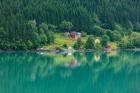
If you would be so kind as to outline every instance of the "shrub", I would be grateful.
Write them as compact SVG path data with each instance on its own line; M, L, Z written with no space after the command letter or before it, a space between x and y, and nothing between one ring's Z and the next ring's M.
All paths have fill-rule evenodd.
M102 38L102 42L101 40L102 46L105 46L109 43L110 39L107 35L104 35Z
M139 33L133 32L135 33L132 33L131 37L133 45L136 47L140 47L140 33Z
M87 33L86 32L82 32L81 36L84 37L88 36L87 35Z
M47 44L53 44L54 42L55 36L54 38L54 33L52 31L48 31L47 34Z
M90 36L87 40L85 46L86 49L93 49L94 47L93 38Z
M63 45L64 48L68 48L68 45L66 44Z
M134 48L134 46L130 38L131 37L126 36L124 37L123 37L119 43L119 47L122 48Z
M120 32L116 31L113 31L109 30L108 29L107 34L110 38L111 41L120 41L122 36Z
M83 43L81 39L82 38L79 38L76 43L75 43L73 47L76 49L78 49L82 48Z

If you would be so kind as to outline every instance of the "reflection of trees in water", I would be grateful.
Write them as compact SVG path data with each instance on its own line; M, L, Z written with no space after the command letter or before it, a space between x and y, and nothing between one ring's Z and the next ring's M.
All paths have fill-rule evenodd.
M114 70L114 72L118 72L122 70L122 69L126 69L128 72L128 73L136 69L137 68L136 72L139 68L136 67L135 69L135 66L140 66L140 60L139 62L140 58L140 52L136 52L136 53L135 55L133 51L128 51L126 52L119 52L118 56L119 55L120 56L114 57L110 57L110 60L111 64L107 67L109 68L113 68Z
M67 56L63 54L47 54L49 53L40 54L33 52L26 52L28 53L22 52L0 53L0 79L4 81L0 81L0 86L6 84L11 84L8 82L12 82L11 85L11 89L13 88L12 86L18 84L16 85L21 86L27 81L32 81L36 84L34 89L40 93L40 92L42 88L38 88L39 85L44 85L47 92L48 93L49 93L49 89L53 89L54 85L56 89L57 90L61 89L61 90L65 89L71 92L68 93L73 93L73 89L69 89L69 87L74 86L73 88L74 88L80 93L83 91L86 93L85 89L88 90L92 89L93 90L98 90L98 93L102 93L112 91L111 93L120 93L119 86L122 85L124 86L132 84L129 88L133 87L139 86L138 84L134 85L133 80L137 82L139 81L140 73L140 52L135 52L129 51L127 52L119 52L114 55L110 54L106 54L105 52L97 52L75 53L71 56ZM80 67L73 69L64 67L64 62L69 62L74 59L81 63ZM41 82L42 79L44 83L38 85L35 83L38 79ZM95 56L100 56L100 61L99 59L97 63L95 59ZM128 93L124 90L123 93ZM88 64L91 62L93 64ZM118 86L114 88L114 86ZM125 87L121 88L125 89ZM113 91L113 90L113 89L117 91ZM45 84L47 83L48 85Z
M139 61L139 59L138 55L131 55L131 51L130 53L126 52L120 52L117 54L112 56L108 54L104 53L106 52L100 53L96 53L88 52L84 54L82 53L74 53L73 55L76 60L78 60L78 62L83 62L83 64L81 64L81 68L85 69L83 68L86 66L91 62L92 62L92 65L89 65L88 68L91 68L94 75L95 73L96 75L96 79L98 75L96 74L102 74L101 72L107 69L110 69L114 71L114 73L118 73L116 72L123 70L121 69L125 69L129 72L131 71L129 70L135 71L136 68L134 67L136 66L140 63L135 59L138 59ZM100 62L96 63L94 58L95 54L96 56L100 56L100 60L97 60ZM67 75L66 70L67 69L62 69L62 71L66 71L66 72L65 72L66 75L68 76L70 75L69 73L71 73L69 70L68 73L68 75ZM58 70L54 72L56 72L60 70L60 74L61 73L61 69ZM136 71L139 71L138 67ZM55 66L58 67L59 67L59 65ZM133 61L136 60L136 62ZM84 59L84 63L83 61ZM64 58L65 60L65 57ZM126 68L127 67L129 68Z
M45 76L55 73L53 72L55 68L55 66L53 64L54 61L54 57L43 55L37 55L39 56L35 58L34 63L32 67L32 70L31 79L34 80L37 78L35 77L41 77L42 78L47 77Z
M8 71L9 71L9 69L14 72L14 70L18 70L15 74L19 75L23 74L26 79L27 75L31 80L36 80L36 78L45 78L45 77L57 74L65 78L66 77L71 77L74 70L72 70L69 68L64 68L64 63L69 62L74 59L78 61L77 62L81 63L81 66L76 69L82 69L81 71L87 67L92 72L89 74L95 75L92 77L96 80L98 76L100 76L104 70L110 69L114 71L115 74L123 69L124 69L128 71L128 73L134 72L135 70L135 73L140 73L140 68L138 68L140 64L140 53L138 52L132 53L134 52L120 52L114 56L109 56L104 52L89 52L81 53L77 52L75 53L71 56L67 56L63 54L54 54L52 55L45 53L43 55L35 53L36 52L26 52L28 53L22 52L13 52L9 53L3 52L5 53L0 53L0 74L1 76ZM98 59L96 59L95 56L100 58Z
M92 63L93 61L93 56L94 58L93 53L94 52L86 52L85 55L87 62Z
M73 55L76 61L77 59L80 63L81 62L82 56L80 52L75 53L77 52L73 53Z

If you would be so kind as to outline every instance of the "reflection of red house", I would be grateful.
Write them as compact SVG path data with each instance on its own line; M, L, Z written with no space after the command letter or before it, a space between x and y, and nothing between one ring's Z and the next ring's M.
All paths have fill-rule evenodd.
M75 68L80 66L80 63L77 62L77 60L73 60L69 63L65 63L65 66L71 68Z
M109 53L111 52L111 49L112 47L109 43L106 47L106 52Z

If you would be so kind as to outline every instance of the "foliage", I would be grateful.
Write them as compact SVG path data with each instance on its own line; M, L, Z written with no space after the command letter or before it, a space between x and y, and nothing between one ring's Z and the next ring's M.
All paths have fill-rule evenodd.
M86 42L85 47L87 49L93 49L94 48L94 44L93 41L94 41L92 37L93 36L89 36L89 37Z
M41 42L40 43L44 45L45 44L47 44L47 37L43 29L41 27L39 30L39 35Z
M4 0L0 1L0 49L21 49L19 48L26 49L37 48L42 46L45 45L49 45L50 43L54 43L54 40L52 35L48 34L49 29L53 32L60 31L58 32L70 31L72 30L89 34L95 35L101 37L104 35L108 35L109 36L111 41L116 42L122 42L124 41L120 39L125 37L126 36L130 36L133 31L138 32L140 32L140 4L138 0L84 0L30 0ZM139 38L136 39L133 39L133 42L138 44L134 44L138 47L139 42ZM21 44L26 47L21 47L21 45L19 44Z
M140 33L132 33L131 37L133 45L136 47L139 47L140 49Z
M60 24L60 29L64 31L70 31L72 29L73 25L71 22L65 20L61 22L63 23Z
M126 36L124 37L123 37L119 43L119 47L124 48L134 48L133 43L131 41L130 37Z
M110 39L107 35L104 35L102 38L102 42L101 40L102 46L105 46L109 43Z
M112 31L108 30L107 33L107 34L109 37L111 41L120 41L122 36L120 32L115 30L116 31Z
M139 32L140 32L140 23L135 23L134 26L134 31Z
M97 36L101 36L106 34L106 30L102 28L99 26L94 26L91 31L90 34L96 35Z
M82 32L81 36L84 37L88 36L87 35L87 33L86 32Z
M45 23L41 23L40 25L40 29L41 27L44 31L45 33L48 29L48 25Z
M103 46L100 44L95 44L94 47L96 49L103 49Z
M55 37L54 37L53 33L54 34L52 31L48 31L50 32L47 32L47 43L49 44L53 44L54 42Z
M78 49L82 48L83 44L82 40L80 39L82 38L78 38L77 43L76 41L73 47L76 49Z
M48 27L50 30L55 31L56 31L57 27L56 25L50 24L49 23Z
M129 36L125 36L124 39L123 37L120 43L120 47L125 48L137 48L135 47L139 48L140 46L140 33L134 32Z
M66 44L63 45L64 48L68 48L68 45Z

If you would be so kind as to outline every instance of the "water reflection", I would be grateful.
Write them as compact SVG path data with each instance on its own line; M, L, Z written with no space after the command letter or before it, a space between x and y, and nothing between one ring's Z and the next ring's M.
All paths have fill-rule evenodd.
M0 93L54 93L94 93L92 92L101 93L139 93L140 91L140 52L136 51L113 51L109 53L99 51L97 52L76 52L70 55L65 53L59 54L39 52L1 52L0 55Z

